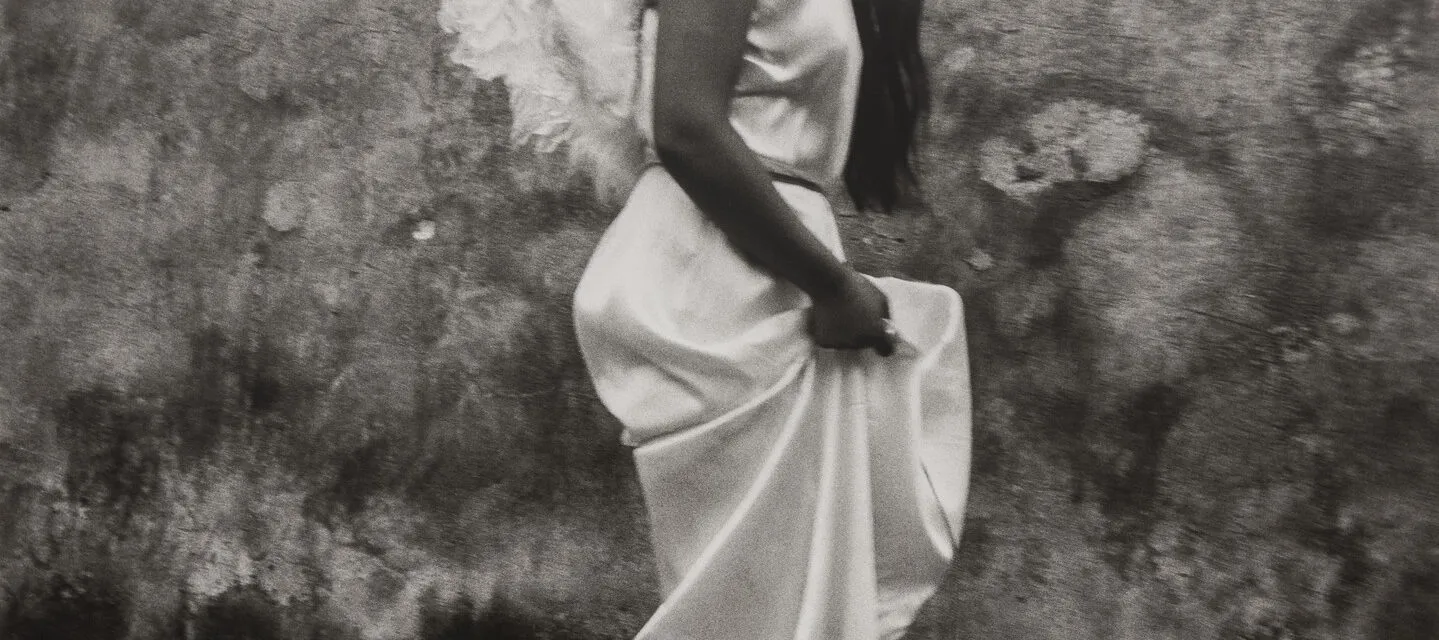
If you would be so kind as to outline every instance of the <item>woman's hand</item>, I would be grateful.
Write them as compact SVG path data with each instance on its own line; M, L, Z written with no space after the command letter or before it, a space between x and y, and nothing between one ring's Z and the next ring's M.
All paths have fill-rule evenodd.
M879 355L887 357L893 353L895 345L884 329L889 315L888 301L884 293L867 278L846 265L841 285L830 295L814 297L807 327L817 346L835 349L855 349L874 348Z

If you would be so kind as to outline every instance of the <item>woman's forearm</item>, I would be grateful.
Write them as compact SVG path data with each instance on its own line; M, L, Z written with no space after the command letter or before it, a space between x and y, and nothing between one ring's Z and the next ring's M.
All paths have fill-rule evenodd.
M837 296L845 285L846 273L842 262L806 227L778 192L767 169L728 122L692 122L681 125L659 127L656 133L657 152L663 165L706 216L725 234L734 247L762 269L797 286L813 298L822 299Z

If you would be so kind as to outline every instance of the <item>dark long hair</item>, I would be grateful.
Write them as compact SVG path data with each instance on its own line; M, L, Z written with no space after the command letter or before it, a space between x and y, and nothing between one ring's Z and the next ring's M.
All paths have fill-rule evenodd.
M857 208L891 210L904 198L916 193L919 185L912 163L918 125L929 108L930 95L927 70L921 54L919 36L923 0L852 0L864 55L856 116L844 177L846 188Z

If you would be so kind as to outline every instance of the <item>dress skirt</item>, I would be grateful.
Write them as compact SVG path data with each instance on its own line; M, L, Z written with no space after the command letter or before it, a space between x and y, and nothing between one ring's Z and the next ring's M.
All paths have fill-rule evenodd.
M817 349L804 328L809 299L800 290L748 264L662 168L653 166L640 178L625 207L600 240L575 293L574 312L579 345L600 399L624 426L623 441L632 448L647 509L664 601L636 637L640 640L886 640L900 637L943 578L959 540L970 466L971 400L961 298L945 286L887 278L873 280L890 300L892 318L907 346L886 359L868 351ZM775 186L806 224L837 255L843 255L835 217L824 195L801 186L778 181Z

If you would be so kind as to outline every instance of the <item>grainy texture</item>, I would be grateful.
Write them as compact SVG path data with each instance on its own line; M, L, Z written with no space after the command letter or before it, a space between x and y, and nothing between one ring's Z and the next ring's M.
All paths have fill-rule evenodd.
M508 148L505 94L449 63L433 0L0 0L0 637L90 639L627 638L657 602L643 514L628 457L581 369L569 322L569 293L612 213L554 159ZM946 282L966 296L974 372L977 450L966 538L949 580L915 627L912 638L1430 639L1439 620L1439 126L1439 1L933 0L925 35L939 99L923 145L927 206L892 217L842 215L851 255L866 270Z

